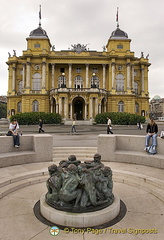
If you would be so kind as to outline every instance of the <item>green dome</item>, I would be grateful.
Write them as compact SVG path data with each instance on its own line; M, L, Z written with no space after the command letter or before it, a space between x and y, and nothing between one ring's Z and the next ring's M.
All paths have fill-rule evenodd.
M154 98L156 100L158 100L162 98L158 95L155 95Z

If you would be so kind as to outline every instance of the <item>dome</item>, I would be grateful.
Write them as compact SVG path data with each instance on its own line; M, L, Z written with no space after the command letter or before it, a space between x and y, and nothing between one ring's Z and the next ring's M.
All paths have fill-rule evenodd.
M155 95L153 99L156 100L160 100L162 98L158 95Z
M128 34L120 29L118 26L117 29L114 31L112 33L110 37L110 39L128 39Z
M30 33L29 37L32 38L48 38L48 36L45 30L40 26L38 28L30 32Z

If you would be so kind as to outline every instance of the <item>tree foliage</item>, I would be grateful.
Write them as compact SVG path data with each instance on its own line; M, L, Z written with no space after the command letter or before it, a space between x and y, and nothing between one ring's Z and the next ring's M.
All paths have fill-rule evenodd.
M0 120L2 118L6 118L7 116L7 104L3 103L0 102Z
M142 123L146 122L145 121L145 117L137 115L137 114L126 113L120 112L107 112L105 113L97 114L95 118L95 122L98 124L106 124L107 122L107 117L108 117L112 120L112 124L119 125L125 125L129 124L131 125L135 125L140 121Z
M20 125L31 125L38 124L40 118L43 122L45 124L60 124L62 120L62 118L60 114L53 113L37 112L28 112L26 113L22 113L16 114L12 116L11 116L10 120L17 119Z

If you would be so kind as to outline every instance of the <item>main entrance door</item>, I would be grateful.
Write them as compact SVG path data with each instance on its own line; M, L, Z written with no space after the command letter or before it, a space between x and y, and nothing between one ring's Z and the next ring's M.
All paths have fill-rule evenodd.
M78 97L79 98L75 98L73 102L73 116L76 116L76 120L83 120L84 118L84 101L83 99Z

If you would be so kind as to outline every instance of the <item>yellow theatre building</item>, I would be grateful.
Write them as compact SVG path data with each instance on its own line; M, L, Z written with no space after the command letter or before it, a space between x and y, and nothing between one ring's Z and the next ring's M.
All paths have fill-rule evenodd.
M129 39L127 33L121 30L118 23L116 28L111 34L106 45L102 51L95 51L88 49L86 45L78 43L72 45L70 49L66 50L56 51L54 46L52 46L49 37L39 22L39 27L31 32L27 39L27 49L23 51L22 56L17 57L15 50L12 57L9 53L8 63L8 92L7 96L8 100L8 117L17 113L32 112L53 112L61 114L64 120L69 120L76 116L76 120L89 120L94 118L96 114L106 112L123 112L134 113L144 116L148 116L149 106L148 79L148 68L150 64L148 60L148 56L145 58L142 51L140 58L136 57L130 49L131 38Z

